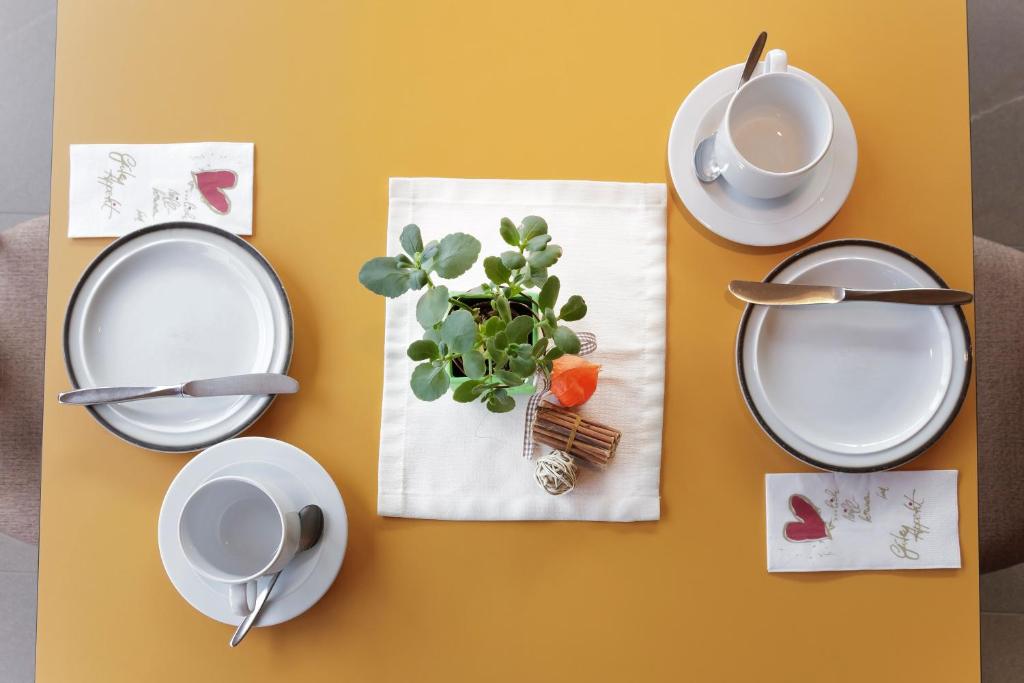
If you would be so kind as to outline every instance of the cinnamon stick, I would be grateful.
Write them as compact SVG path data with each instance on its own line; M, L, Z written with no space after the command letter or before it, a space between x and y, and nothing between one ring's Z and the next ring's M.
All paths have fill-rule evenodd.
M597 428L590 424L584 421L578 423L574 420L562 414L550 411L544 411L542 410L538 412L538 421L548 422L570 428L575 427L580 434L585 434L593 438L611 443L618 435L604 428Z
M533 426L532 435L534 440L554 447L597 467L604 468L614 455L621 435L619 431L605 425L588 420L565 408L549 402L540 404Z

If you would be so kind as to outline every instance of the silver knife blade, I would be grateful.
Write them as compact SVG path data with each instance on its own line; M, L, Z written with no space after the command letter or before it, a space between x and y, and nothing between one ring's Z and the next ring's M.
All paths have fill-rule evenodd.
M200 397L242 395L262 395L296 393L299 387L297 380L287 376L273 373L259 373L192 381L179 385L136 387L100 387L79 389L62 393L57 397L60 403L78 405L91 405L126 402L152 398L177 396Z
M888 290L859 290L828 286L742 281L731 281L728 290L738 298L751 304L784 306L789 305L825 304L855 301L870 301L924 305L959 305L969 303L973 300L973 295L965 291L941 288L915 288Z
M182 385L182 393L187 396L200 397L242 395L255 395L288 394L297 392L299 388L298 382L289 376L275 373L258 373L242 375L189 381Z

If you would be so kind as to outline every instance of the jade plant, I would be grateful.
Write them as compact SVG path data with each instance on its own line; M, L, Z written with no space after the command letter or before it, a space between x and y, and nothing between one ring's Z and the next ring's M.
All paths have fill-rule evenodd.
M528 215L518 227L508 217L500 220L500 236L512 248L482 261L488 281L470 292L454 293L434 280L456 278L467 272L478 259L482 244L473 236L458 232L424 244L418 225L405 225L399 240L405 253L370 259L360 270L359 281L372 292L392 299L410 291L425 290L416 304L416 318L424 330L422 338L410 343L407 356L420 363L412 371L411 388L417 399L435 401L454 386L453 400L466 403L479 400L495 413L509 412L516 405L512 394L524 391L538 370L550 376L553 361L563 355L579 353L581 341L565 323L582 319L588 310L583 297L572 295L558 308L560 281L547 272L562 256L562 247L552 243L545 219Z

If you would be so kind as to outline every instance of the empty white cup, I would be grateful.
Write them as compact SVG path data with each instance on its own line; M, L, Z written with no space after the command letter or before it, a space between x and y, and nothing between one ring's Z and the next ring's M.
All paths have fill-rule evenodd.
M237 476L224 476L209 480L194 490L186 502L179 518L179 539L184 556L194 570L208 579L228 584L231 608L236 614L244 615L251 611L255 594L255 582L259 577L281 571L295 555L299 546L300 525L296 505L284 493L272 485Z
M800 75L788 71L787 55L784 50L774 49L766 55L763 74L752 78L733 95L715 139L715 160L727 182L742 193L752 197L765 199L783 196L799 187L824 157L832 142L834 127L831 109L816 85Z

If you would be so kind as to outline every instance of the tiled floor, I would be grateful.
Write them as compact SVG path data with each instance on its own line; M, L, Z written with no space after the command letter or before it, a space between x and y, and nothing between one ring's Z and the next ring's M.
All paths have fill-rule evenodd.
M0 533L0 673L0 680L11 683L20 683L32 681L34 677L34 650L36 613L37 547Z
M1024 194L1021 190L1021 180L1024 173L1024 41L1019 40L1024 28L1024 3L1019 0L968 0L968 7L971 107L972 178L975 233L979 235L1024 250Z
M1019 0L968 0L971 88L972 155L975 233L1024 250L1024 193L1020 190L1024 169L1024 40L1024 3ZM0 230L28 218L48 212L56 0L3 0L0 4L0 126L3 152L0 156ZM0 678L6 683L26 683L33 680L37 548L0 534ZM981 577L983 677L986 683L1024 680L1024 565Z
M0 5L0 162L0 230L49 212L50 159L56 17L56 0L1 0ZM37 547L0 533L0 681L7 683L28 683L34 680L34 654L37 574Z
M0 5L0 128L2 139L0 159L0 230L32 217L48 213L49 199L50 158L56 19L56 0L3 0Z

